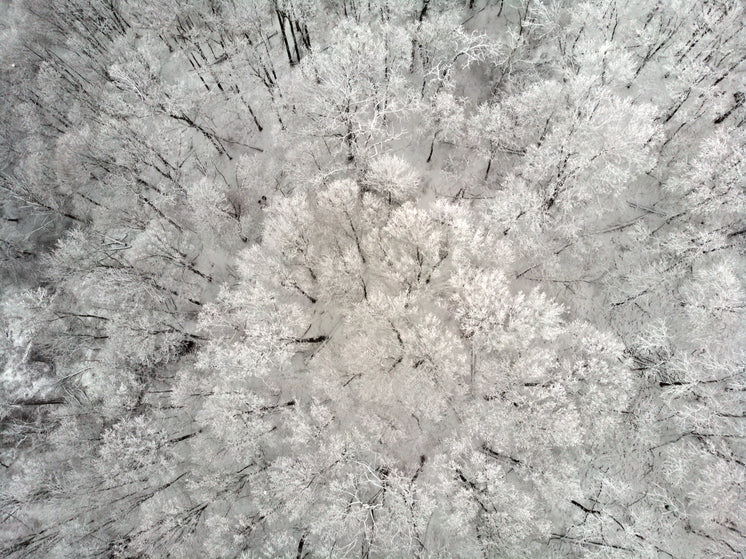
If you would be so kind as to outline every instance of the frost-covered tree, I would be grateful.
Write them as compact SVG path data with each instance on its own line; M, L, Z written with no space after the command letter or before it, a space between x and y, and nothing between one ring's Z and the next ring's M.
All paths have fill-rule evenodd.
M261 244L243 255L239 283L203 314L203 331L221 332L201 355L199 377L184 376L190 390L209 394L199 415L206 429L226 446L220 467L231 470L249 459L256 489L246 488L247 507L256 506L262 524L246 540L276 555L300 546L317 553L354 551L384 556L387 551L468 554L509 549L514 553L534 553L559 525L551 519L551 508L561 501L568 514L585 494L582 477L619 439L633 382L619 343L589 326L563 320L561 307L537 291L518 292L501 270L511 259L510 244L481 225L463 204L437 202L424 206L409 201L415 192L404 186L392 195L382 187L382 168L401 168L403 162L388 160L374 165L363 184L341 179L317 191L300 190L271 207ZM531 511L515 517L499 502L512 492L516 507L531 503Z

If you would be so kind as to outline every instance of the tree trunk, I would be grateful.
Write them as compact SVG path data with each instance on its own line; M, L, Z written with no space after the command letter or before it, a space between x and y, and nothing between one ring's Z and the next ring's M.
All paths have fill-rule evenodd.
M296 62L300 62L301 57L299 48L298 44L298 40L296 36L293 21L286 17L289 24L291 34L296 55ZM295 22L296 27L298 22Z
M422 22L427 13L427 12L429 5L430 0L423 0L423 5L417 21Z
M281 34L285 48L286 52L290 65L295 65L296 63L293 59L286 32L284 20L284 17L281 11L275 10L277 15Z

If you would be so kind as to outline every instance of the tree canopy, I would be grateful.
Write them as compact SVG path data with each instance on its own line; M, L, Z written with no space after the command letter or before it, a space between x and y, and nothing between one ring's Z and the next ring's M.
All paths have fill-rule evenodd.
M744 410L746 328L744 70L746 66L746 15L741 1L535 0L193 0L177 3L130 0L11 0L0 6L0 499L0 557L236 557L741 557L746 548Z

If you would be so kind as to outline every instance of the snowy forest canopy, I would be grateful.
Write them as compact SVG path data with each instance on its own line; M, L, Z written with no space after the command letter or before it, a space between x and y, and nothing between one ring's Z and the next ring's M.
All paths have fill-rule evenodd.
M746 8L741 0L6 0L0 11L0 558L499 557L738 558L746 551L746 353L746 76Z

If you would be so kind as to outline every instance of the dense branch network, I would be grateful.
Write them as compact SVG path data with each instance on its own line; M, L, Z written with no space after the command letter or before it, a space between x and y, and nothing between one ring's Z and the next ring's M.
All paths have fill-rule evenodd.
M743 409L746 290L743 270L745 193L744 8L740 1L612 0L244 0L240 1L12 0L0 6L0 443L0 557L94 557L737 557L745 547Z

